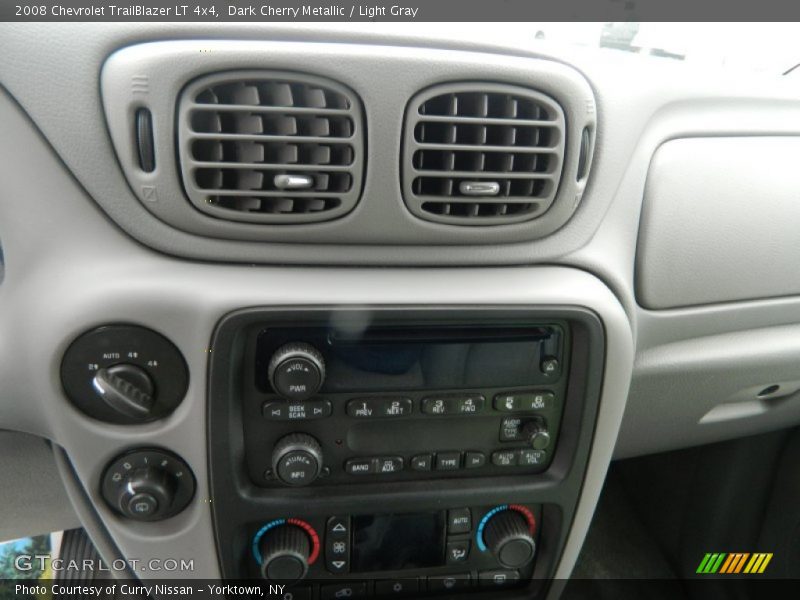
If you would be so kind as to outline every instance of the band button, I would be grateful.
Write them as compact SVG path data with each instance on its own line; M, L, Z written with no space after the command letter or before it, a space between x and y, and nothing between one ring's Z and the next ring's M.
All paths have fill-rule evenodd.
M377 460L373 458L367 458L363 459L349 459L345 464L345 473L352 475L360 475L373 474L377 472Z

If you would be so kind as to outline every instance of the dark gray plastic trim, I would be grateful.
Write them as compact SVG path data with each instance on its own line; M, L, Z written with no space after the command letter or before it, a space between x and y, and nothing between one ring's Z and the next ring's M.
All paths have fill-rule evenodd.
M178 150L184 191L195 208L220 219L246 222L295 224L332 220L350 212L356 205L361 195L365 157L363 114L360 100L354 92L333 81L304 73L252 70L248 71L232 71L205 76L191 82L182 92L179 103L177 119ZM346 138L320 138L319 144L345 143L353 149L353 161L343 170L352 177L349 191L334 195L341 203L335 207L317 212L276 214L237 211L218 207L208 201L212 192L198 188L193 173L199 163L192 158L192 143L198 138L191 128L191 117L195 104L194 99L199 92L210 87L241 81L269 81L271 80L288 81L294 83L309 84L332 90L346 98L350 105L341 116L349 118L352 123L352 134ZM160 191L160 201L179 204L183 193L180 182L172 179L169 172L165 170L156 179L155 183ZM284 169L293 173L308 173L318 170L325 171L325 165L295 164L285 164ZM143 190L142 170L125 169L134 189ZM159 146L165 148L171 144L171 130L161 128ZM288 198L299 196L317 196L314 192L294 192L286 189L282 195ZM305 116L315 117L323 112L310 109L301 114ZM219 168L239 164L218 162L214 165ZM292 136L297 143L303 142L305 138L298 136ZM148 200L141 191L140 200ZM219 105L219 111L224 111L225 105ZM253 192L253 196L260 196L260 192ZM187 203L185 211L192 210ZM208 108L218 105L208 103Z
M420 219L462 226L497 226L539 218L550 209L558 196L574 192L574 182L581 178L576 169L565 168L564 162L567 134L564 114L560 106L551 98L532 89L517 86L496 84L489 82L463 82L437 85L418 93L410 100L405 113L402 159L402 183L404 200L410 211ZM529 99L546 108L548 115L549 127L555 132L554 141L548 152L556 162L556 168L540 175L548 177L549 193L543 196L515 196L508 198L501 196L483 197L453 196L451 202L521 204L533 204L534 209L519 214L489 217L474 216L466 217L436 214L422 208L426 202L445 203L450 199L446 196L418 195L413 188L413 181L423 173L413 165L413 157L418 150L425 150L427 145L416 141L415 128L424 118L419 111L422 104L434 97L458 92L473 92L493 94L507 94ZM575 203L561 201L555 204L553 217L556 222L565 222L576 208ZM575 140L571 139L570 156L577 157L580 153L581 141L575 148ZM562 174L565 170L570 173L576 171L572 182L562 181ZM470 175L476 180L484 181L487 174L476 171ZM507 154L513 153L518 147L504 146L501 151ZM512 126L517 120L509 117L504 124ZM487 118L475 118L476 123L486 122ZM480 145L471 147L476 151L480 150ZM527 147L521 146L519 150L524 151ZM454 149L459 149L457 144L453 144Z

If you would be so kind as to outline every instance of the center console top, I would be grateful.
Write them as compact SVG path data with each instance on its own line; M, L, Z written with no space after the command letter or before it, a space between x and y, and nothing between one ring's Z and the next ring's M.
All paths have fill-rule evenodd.
M223 576L292 584L294 597L323 598L475 593L540 594L553 575L578 499L590 447L604 363L604 341L601 323L590 311L576 308L424 308L250 309L232 313L219 322L212 345L209 408L209 457L215 533Z

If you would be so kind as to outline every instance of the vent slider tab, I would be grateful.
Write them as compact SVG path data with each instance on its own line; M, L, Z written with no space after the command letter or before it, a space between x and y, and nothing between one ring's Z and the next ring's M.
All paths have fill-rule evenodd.
M459 186L459 189L462 194L466 196L495 196L499 194L500 190L500 184L497 182L466 181L462 181Z

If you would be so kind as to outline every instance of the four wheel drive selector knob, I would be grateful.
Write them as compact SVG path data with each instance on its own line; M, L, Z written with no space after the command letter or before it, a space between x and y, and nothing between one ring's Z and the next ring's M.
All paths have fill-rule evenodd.
M161 334L138 325L114 324L95 328L79 336L66 350L61 365L61 380L65 393L74 406L90 417L108 423L132 425L154 421L166 417L176 409L186 395L189 374L186 363L177 347Z
M490 517L483 529L483 540L486 546L495 556L501 565L510 569L517 569L523 567L533 559L536 547L532 532L532 527L528 520L518 510L509 509L498 512Z
M274 476L284 483L291 486L305 486L314 481L320 474L322 467L323 459L321 446L316 439L309 435L301 433L295 433L286 436L279 440L273 450L271 463Z
M155 397L155 387L149 374L142 368L132 364L122 363L98 369L92 381L93 387L107 405L118 413L136 421L147 420L150 416L153 408Z
M322 386L325 376L325 364L321 353L308 343L289 343L277 349L271 359L268 366L268 375L270 383L275 391L286 399L296 401L306 400L316 394Z

